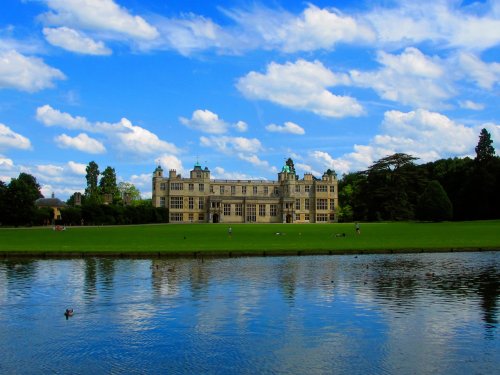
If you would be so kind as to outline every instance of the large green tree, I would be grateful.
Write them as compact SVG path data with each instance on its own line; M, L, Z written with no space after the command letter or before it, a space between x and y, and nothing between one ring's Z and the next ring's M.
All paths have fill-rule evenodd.
M127 182L120 182L118 185L118 190L123 201L124 199L125 201L125 195L129 196L131 201L133 204L141 200L141 195L140 191L136 188L136 186L131 183Z
M97 162L91 161L86 168L86 176L87 186L85 192L86 201L94 203L100 203L101 199L100 197L99 190L98 182L100 173L99 168Z
M476 155L475 161L480 162L485 162L492 159L495 155L495 150L493 146L493 141L489 132L483 127L480 134L478 143L475 149Z
M101 194L110 195L114 201L120 198L119 190L117 186L115 169L109 166L102 172L99 184L99 190Z
M7 196L4 220L5 223L17 226L22 225L29 225L33 223L35 216L35 212L36 208L34 203L36 199L43 197L40 191L40 186L32 175L25 173L20 173L18 178L13 178L8 185L5 192Z
M419 199L417 209L417 215L418 219L426 221L438 221L451 220L453 216L451 202L441 184L438 181L434 180L429 182L423 193Z

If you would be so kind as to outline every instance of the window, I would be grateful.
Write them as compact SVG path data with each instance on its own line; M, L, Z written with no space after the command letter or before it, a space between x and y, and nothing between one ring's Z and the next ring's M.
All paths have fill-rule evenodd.
M274 187L273 194L277 196L278 194L279 196L279 188L278 187Z
M199 213L198 216L198 220L200 221L204 221L204 215L203 213Z
M319 210L326 210L327 208L327 199L317 199L316 204L316 209Z
M212 185L210 185L210 193L212 193L213 195L214 191L214 186Z
M176 191L183 190L183 183L171 183L170 188L172 190Z
M305 210L309 210L310 208L310 199L308 198L307 197L304 201L304 208Z
M165 197L160 197L160 207L165 207L165 203L166 203L165 201Z
M224 189L225 191L224 187L225 189L224 185L221 185L219 191L220 189L220 194L223 195L224 193Z
M317 214L316 217L316 222L327 222L328 220L328 215L326 214Z
M246 210L246 221L249 222L255 222L256 220L256 205L254 204L248 204Z
M311 186L309 185L305 185L305 191L306 193L310 192L310 190Z
M242 194L245 195L246 195L247 189L247 187L246 186L242 186Z
M316 188L316 192L325 192L329 191L327 189L327 185L317 185Z
M171 197L170 198L170 208L173 209L182 209L183 207L183 197L173 196Z
M223 214L226 216L230 216L231 212L231 205L229 204L223 204Z
M334 221L335 219L335 215L334 214L330 214L330 221Z
M335 191L335 187L334 186L330 186L330 192L334 193L333 192Z
M201 184L200 182L199 187L199 191L202 192L204 191L204 184Z
M160 190L162 190L162 191L166 190L166 183L161 183L160 186Z
M195 209L194 208L194 199L193 197L189 197L188 200L188 208L191 210Z
M310 219L309 214L305 214L304 216L304 220L306 221L309 221Z
M196 178L201 178L201 172L197 171L196 174Z
M220 202L216 202L212 201L211 204L211 208L220 208Z
M295 191L296 193L300 193L300 189L301 191L300 186L301 185L295 185Z
M274 217L278 215L278 211L277 206L276 204L271 204L270 207L270 216L274 216Z
M194 184L193 183L189 183L189 187L188 185L189 191L194 191Z
M170 221L173 222L182 222L183 220L183 214L181 213L171 213L170 216Z
M231 195L235 195L236 193L236 186L231 186Z
M269 189L266 185L264 188L264 194L266 197L269 193Z
M191 222L192 223L194 219L194 217L193 213L189 213L189 222Z
M203 198L199 198L198 204L199 202L198 207L200 209L204 209L204 200Z
M296 210L300 210L301 209L300 206L300 199L296 199L295 204L295 208Z
M253 186L253 195L257 195L258 193L258 187L257 186Z
M242 204L235 204L235 215L237 216L241 216L243 215L242 208Z
M266 206L263 204L259 204L259 216L265 216L266 214Z
M335 210L335 202L332 198L330 201L330 210L333 211Z

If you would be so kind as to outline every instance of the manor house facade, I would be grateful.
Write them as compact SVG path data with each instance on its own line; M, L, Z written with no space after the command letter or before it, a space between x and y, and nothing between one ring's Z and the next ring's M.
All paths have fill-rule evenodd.
M168 176L163 176L163 170L159 165L154 171L152 185L152 202L155 207L164 207L169 209L169 218L171 223L315 223L326 223L337 222L338 208L338 183L334 173L325 173L320 180L307 173L301 180L293 168L286 164L278 175L278 181L262 180L223 180L211 179L209 169L196 163L188 178L184 178L174 170L170 170Z

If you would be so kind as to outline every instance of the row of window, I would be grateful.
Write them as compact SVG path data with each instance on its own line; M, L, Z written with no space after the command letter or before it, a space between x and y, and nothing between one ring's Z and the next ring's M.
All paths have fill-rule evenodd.
M316 199L316 210L327 210L329 201L329 209L334 212L335 208L335 201L332 199ZM181 196L170 196L170 208L175 209L184 209L184 198ZM228 216L231 215L231 204L223 204L223 214ZM188 197L188 209L193 210L195 207L195 201L194 197ZM310 210L310 199L307 198L303 200L303 210ZM242 214L241 204L235 204L235 216L241 216ZM265 216L265 204L259 204L259 216ZM302 210L301 200L296 198L295 203L295 210ZM198 209L204 209L205 207L203 198L198 199ZM166 207L165 197L160 197L160 207ZM220 203L218 202L212 202L212 208L220 208ZM287 202L284 209L292 209L292 204ZM271 207L278 206L272 204L269 206ZM254 206L256 205L249 205L246 207Z
M256 222L256 205L249 205L247 208L247 213L246 222ZM316 222L328 222L328 217L332 221L335 219L334 214L316 214ZM202 213L197 214L196 216L192 213L188 213L188 221L193 222L196 220L201 221L205 221L205 215ZM184 219L183 213L170 213L170 222L182 222ZM304 221L309 221L310 219L309 214L304 214ZM261 214L260 207L259 208L259 216L266 216ZM278 216L276 215L270 215L273 216ZM258 205L263 206L265 205Z
M210 185L210 193L214 194L218 190L219 194L223 195L226 193L226 189L232 195L236 195L237 186L233 185L229 186L223 185L214 185ZM170 191L180 191L184 190L184 183L180 182L170 182ZM324 185L316 185L316 192L328 192L328 186L331 193L335 192L334 191L334 186ZM295 187L295 193L301 193L301 187L303 186L306 193L310 192L312 185L300 185L296 184ZM262 195L269 195L269 186L262 186ZM205 184L199 182L198 187L198 192L205 192ZM258 186L252 186L252 191L253 195L258 195L259 191ZM188 191L195 191L195 183L188 183ZM241 186L241 195L247 195L247 186ZM272 191L274 195L279 195L279 187L273 187ZM160 190L166 190L167 186L167 183L160 183Z

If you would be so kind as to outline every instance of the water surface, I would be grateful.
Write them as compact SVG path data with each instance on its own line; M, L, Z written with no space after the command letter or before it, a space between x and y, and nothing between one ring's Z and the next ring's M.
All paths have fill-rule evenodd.
M498 329L498 314L500 298L500 255L496 252L477 253L272 257L263 258L128 260L95 258L67 260L42 260L32 259L0 261L0 373L13 374L70 373L74 374L105 373L161 373L264 374L269 373L328 374L494 374L500 370L500 341ZM63 313L68 306L74 309L75 315L67 320Z

